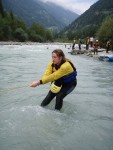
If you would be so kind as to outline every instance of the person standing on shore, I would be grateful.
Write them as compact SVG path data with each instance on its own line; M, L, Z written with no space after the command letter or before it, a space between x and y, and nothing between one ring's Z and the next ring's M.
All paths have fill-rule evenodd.
M93 43L94 39L93 37L90 37L90 46L93 47Z
M86 50L89 50L90 39L89 36L86 38Z
M106 45L106 52L107 54L110 48L111 42L111 41L112 40L108 39Z
M96 52L97 55L98 53L99 44L98 40L96 40L93 46L94 50L94 56Z
M78 42L79 51L80 49L81 51L81 46L82 42L80 38Z
M74 39L72 47L72 50L76 49L75 48L76 40Z
M47 95L43 101L42 100L41 106L43 106L43 107L47 105L51 102L54 97L56 97L55 111L56 110L61 110L63 103L63 99L74 90L77 84L77 78L76 80L77 73L76 68L71 61L66 58L62 50L60 49L55 49L52 53L52 61L50 61L46 70L44 74L40 80L32 82L30 86L33 87L34 87L45 84L49 82L51 82L50 90L49 91Z

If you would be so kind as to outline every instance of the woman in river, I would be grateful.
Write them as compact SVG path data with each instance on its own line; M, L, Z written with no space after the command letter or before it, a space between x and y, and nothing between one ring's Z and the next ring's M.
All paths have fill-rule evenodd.
M51 86L49 91L47 95L43 101L42 100L41 106L45 106L49 104L56 95L56 101L55 108L56 110L60 110L62 108L63 102L63 98L73 91L77 84L77 78L76 80L77 73L76 69L72 62L66 58L62 50L58 49L57 49L52 52L52 61L50 62L49 63L47 68L44 74L40 80L32 82L30 86L33 87L34 87L51 82Z

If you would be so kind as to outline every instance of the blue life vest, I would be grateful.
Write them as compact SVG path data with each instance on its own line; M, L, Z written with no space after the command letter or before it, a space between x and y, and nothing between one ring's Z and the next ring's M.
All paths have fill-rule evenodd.
M55 85L60 86L64 84L64 85L67 84L71 83L72 82L76 79L77 73L76 69L73 64L69 61L68 61L71 65L74 71L74 72L68 75L64 76L61 78L55 81ZM54 65L55 64L52 64L52 69ZM57 66L55 68L57 69L59 68L56 68Z
M77 73L76 69L74 72L70 74L63 77L62 77L64 85L65 84L67 84L71 82L76 79Z

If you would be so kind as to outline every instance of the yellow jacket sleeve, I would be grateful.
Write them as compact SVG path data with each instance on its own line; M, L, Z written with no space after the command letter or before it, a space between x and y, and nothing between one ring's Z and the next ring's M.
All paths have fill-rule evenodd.
M50 75L51 73L52 75L52 61L50 62L49 63L45 72L43 76L44 77L45 75L45 77Z
M74 72L74 70L69 62L65 62L64 65L63 63L59 69L52 73L52 63L51 61L48 65L48 66L44 74L41 79L42 80L42 84L48 83L49 82L54 81L60 78L73 72Z

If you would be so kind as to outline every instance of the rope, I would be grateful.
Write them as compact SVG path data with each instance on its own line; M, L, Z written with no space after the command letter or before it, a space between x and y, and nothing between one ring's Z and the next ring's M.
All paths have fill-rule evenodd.
M0 94L1 93L7 92L15 90L22 88L28 87L30 85L23 85L25 86L20 86L12 88L4 89L5 90L0 90Z

